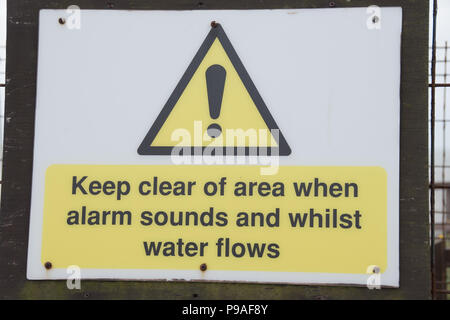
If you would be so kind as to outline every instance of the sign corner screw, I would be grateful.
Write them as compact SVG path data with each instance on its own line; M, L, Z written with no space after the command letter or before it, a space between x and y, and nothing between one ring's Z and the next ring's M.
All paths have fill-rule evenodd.
M46 263L45 261L44 267L48 270L50 270L52 267L52 263L48 261Z
M207 266L206 263L204 263L200 265L200 270L202 271L206 271L207 270Z

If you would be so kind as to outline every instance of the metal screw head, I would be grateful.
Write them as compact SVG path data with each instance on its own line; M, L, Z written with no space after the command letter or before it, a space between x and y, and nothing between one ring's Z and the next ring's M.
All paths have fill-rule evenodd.
M377 16L373 16L372 21L374 24L378 22L379 21L379 17Z
M207 270L207 266L206 263L204 263L200 265L200 270L202 271L206 271Z
M211 23L211 27L214 28L216 28L218 24L216 21L212 21Z
M335 7L336 5L337 4L333 1L330 1L329 3L329 7Z
M376 265L373 269L373 273L378 274L380 272L380 268L377 266Z
M58 20L59 24L64 25L66 21L64 18L59 18Z
M48 270L50 270L52 267L52 263L50 262L45 262L44 267Z

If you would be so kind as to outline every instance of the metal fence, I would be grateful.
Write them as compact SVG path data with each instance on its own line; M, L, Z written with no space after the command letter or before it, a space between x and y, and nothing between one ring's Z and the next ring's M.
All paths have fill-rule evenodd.
M433 0L432 37L430 51L430 81L429 85L430 91L430 155L429 159L430 175L430 226L432 295L433 299L450 299L450 182L450 155L447 157L447 123L450 123L450 115L447 115L447 88L450 87L448 70L449 58L449 43L436 44L436 25L438 8L437 0ZM3 150L3 124L4 118L3 114L4 106L5 72L4 68L6 56L4 46L0 46L0 150ZM2 152L0 152L0 175L2 166Z
M441 44L436 44L436 24L438 13L438 4L437 0L433 0L432 36L430 70L430 158L430 222L432 286L432 295L433 299L445 299L450 298L450 240L448 235L450 234L450 221L448 217L450 213L450 162L446 154L447 144L447 125L450 121L450 119L447 115L447 89L450 85L448 81L447 64L448 66L448 42Z

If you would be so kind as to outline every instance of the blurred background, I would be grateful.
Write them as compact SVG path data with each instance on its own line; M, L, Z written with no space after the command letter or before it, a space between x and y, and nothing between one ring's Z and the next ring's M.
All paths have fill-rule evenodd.
M447 110L450 102L448 91L449 76L448 72L450 32L450 0L432 0L430 4L430 33L429 58L430 108L429 127L430 133L429 138L430 194L430 222L431 228L430 233L431 241L433 272L433 296L438 299L450 299L450 238L450 222L449 218L450 210L450 132L448 126L450 122L450 110ZM435 20L435 45L433 49L433 24ZM437 10L435 14L433 8L437 4Z
M4 112L4 104L5 90L4 86L1 86L3 84L5 84L5 72L6 50L6 0L0 0L0 145L0 150L3 151L3 134ZM3 152L0 152L0 176L1 174L2 166L2 162Z

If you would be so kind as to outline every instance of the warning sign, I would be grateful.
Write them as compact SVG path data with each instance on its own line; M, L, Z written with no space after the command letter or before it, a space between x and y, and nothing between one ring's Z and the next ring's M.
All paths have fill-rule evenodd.
M285 272L364 273L368 266L377 264L384 273L387 263L386 240L386 172L378 167L282 167L276 176L262 179L258 166L174 166L93 166L55 165L47 170L45 191L42 264L50 260L55 268L64 268L75 263L83 269L104 269L111 268L195 270L205 263L209 270L262 271Z
M169 155L173 152L194 154L195 147L203 149L208 146L213 147L216 151L222 149L222 154L234 154L259 155L259 148L264 147L266 154L290 155L291 151L268 109L220 24L213 22L211 30L172 94L138 149L138 153L144 155ZM255 139L244 139L249 132L254 132ZM175 145L178 149L174 150Z
M234 281L316 284L374 285L398 286L399 112L401 11L397 8L383 8L383 29L369 29L366 24L367 14L363 7L337 10L123 11L86 10L80 29L69 29L59 23L63 10L41 10L39 33L39 63L29 249L27 275L29 279L66 279L76 267L82 279Z

